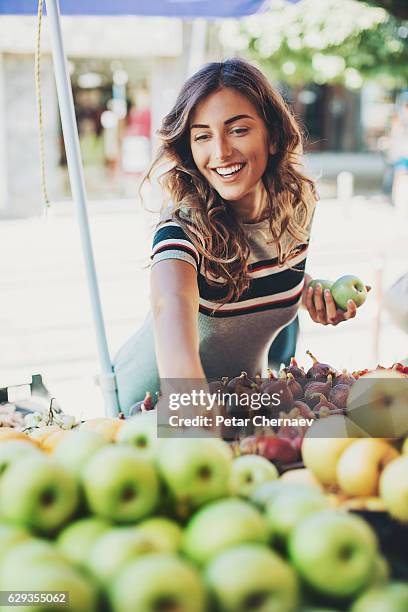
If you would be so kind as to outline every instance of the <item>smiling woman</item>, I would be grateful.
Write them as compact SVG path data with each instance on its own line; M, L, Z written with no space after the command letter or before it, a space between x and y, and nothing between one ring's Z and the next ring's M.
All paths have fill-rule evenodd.
M159 179L163 192L162 216L153 240L151 278L152 311L141 328L118 353L115 363L121 409L128 413L132 404L143 398L146 390L158 391L161 379L218 379L224 376L234 377L243 369L250 375L266 374L268 348L276 335L295 318L301 301L306 304L305 268L310 229L316 198L313 182L302 173L299 155L302 150L302 140L298 125L278 92L274 90L260 71L240 58L207 64L184 84L173 108L163 120L159 133L162 144L144 180L150 180L163 168ZM318 322L338 322L355 315L352 308L339 315L333 301L325 297L325 309ZM321 289L316 288L316 308L323 305Z

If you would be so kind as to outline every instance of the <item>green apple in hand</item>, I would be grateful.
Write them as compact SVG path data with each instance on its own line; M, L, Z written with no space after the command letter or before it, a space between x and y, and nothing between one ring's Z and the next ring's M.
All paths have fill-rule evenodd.
M6 471L0 481L0 514L10 522L26 526L42 533L53 533L65 523L74 513L78 506L79 496L78 486L73 476L55 461L46 455L29 453L11 464Z
M157 460L158 469L172 496L177 502L183 504L189 509L198 507L209 501L214 500L227 495L229 491L229 481L231 472L232 454L226 452L227 444L221 440L206 438L198 438L196 439L167 439L160 445Z
M365 285L357 276L351 275L345 275L336 280L331 287L331 292L336 305L343 310L347 310L347 304L348 300L353 300L357 307L361 306L366 301L367 295L367 290Z
M290 559L302 578L313 590L330 597L350 597L354 595L371 582L375 567L375 559L378 551L376 535L367 523L358 516L335 510L324 510L312 514L303 519L296 527L289 538L288 548Z
M106 519L121 523L127 523L139 520L154 510L157 505L159 497L159 484L158 477L154 468L150 462L140 457L139 453L132 446L108 445L98 450L86 464L82 472L82 482L86 500L91 512Z
M256 610L268 612L297 612L299 603L299 588L297 576L291 566L274 552L265 546L253 544L247 544L231 548L213 559L207 567L205 573L206 583L218 606L217 609L228 612Z
M243 543L266 543L268 539L267 526L263 517L257 509L247 502L232 498L211 503L200 510L192 517L184 531L182 549L185 554L194 561L200 564L205 564L221 552L230 547Z
M351 608L351 612L406 612L408 609L408 584L400 582L392 582L381 586L370 589L363 593L353 604Z
M331 289L333 283L334 282L326 279L313 279L309 284L308 286L313 288L313 289L319 284L321 285L323 293L325 289Z
M108 443L105 437L96 431L84 429L79 429L69 432L61 441L57 446L52 456L71 473L77 477L85 464L95 452Z
M150 554L129 563L117 576L109 590L112 609L118 612L156 612L160 610L187 612L203 612L207 611L206 593L200 576L197 570L185 561L175 555L165 554Z
M278 479L279 474L275 465L260 455L243 455L233 460L230 481L230 490L233 495L238 495L242 497L248 497L253 490L261 483Z
M111 527L108 521L99 517L91 516L76 521L70 524L61 531L56 542L58 548L67 559L75 564L82 565L86 560L89 554L90 549L97 539Z

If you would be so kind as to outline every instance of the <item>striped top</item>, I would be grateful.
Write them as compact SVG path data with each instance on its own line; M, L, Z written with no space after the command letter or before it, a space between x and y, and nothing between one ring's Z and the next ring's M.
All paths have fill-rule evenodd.
M280 267L275 245L268 245L268 249L263 249L263 254L258 255L251 251L248 267L248 275L250 279L250 284L247 290L236 301L218 306L227 294L227 288L222 286L218 287L208 283L203 268L202 257L182 228L177 222L168 221L155 232L151 257L152 265L165 259L180 259L188 262L195 268L198 276L199 300L199 307L200 313L218 318L236 316L296 305L302 295L307 249L307 244L300 245L295 255L284 265ZM265 224L252 224L255 229ZM249 228L251 224L244 226Z
M198 330L200 358L207 380L238 376L243 369L250 377L256 374L267 375L267 357L270 346L277 334L296 317L304 284L304 275L308 244L301 244L293 257L281 267L278 263L278 254L276 246L270 239L269 224L266 220L255 224L243 224L250 250L248 265L250 285L237 301L227 303L219 307L219 302L226 294L226 287L209 285L204 273L202 257L177 221L169 221L159 227L154 236L151 258L153 266L166 259L179 259L187 262L196 269L199 292ZM154 345L153 318L150 311L141 327L119 351L114 360L114 366L118 387L119 402L123 412L127 413L133 403L144 398L146 389L154 393L161 387L157 369Z

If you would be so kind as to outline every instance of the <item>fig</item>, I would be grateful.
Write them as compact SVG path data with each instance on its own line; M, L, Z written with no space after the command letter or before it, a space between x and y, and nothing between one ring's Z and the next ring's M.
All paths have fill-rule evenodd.
M264 392L264 391L268 384L272 381L277 380L277 377L274 372L271 368L268 368L267 373L268 371L268 375L266 379L266 380L263 381L259 388L260 392Z
M345 410L347 406L347 400L349 393L350 389L350 385L344 384L339 384L331 389L329 396L329 400L335 404L339 409Z
M319 394L323 394L324 396L328 397L332 387L332 375L328 373L327 377L326 382L320 382L315 380L307 384L304 391L304 398L308 405L314 407L317 402L316 398Z
M294 408L297 408L301 417L304 418L308 419L312 419L316 418L315 414L305 402L298 400L296 400L293 404Z
M309 369L306 374L307 378L317 380L321 379L325 379L329 374L335 374L336 372L330 364L320 363L314 355L308 350L305 352L311 357L313 361L313 365Z
M298 366L296 359L293 356L290 360L290 365L286 367L283 371L287 374L291 374L294 378L296 380L301 384L305 383L307 379L306 374L303 367L302 368Z
M315 405L313 410L314 414L318 414L322 416L321 412L324 407L324 413L326 413L328 409L330 411L336 410L337 412L337 406L328 399L325 395L317 393L316 396L317 402Z
M228 377L222 377L222 379L220 380L212 381L208 383L209 392L213 394L220 392L221 394L226 392L227 390Z
M270 380L267 384L262 386L262 393L265 393L271 395L279 394L280 398L279 406L274 406L271 396L271 409L276 408L278 411L283 410L287 410L291 408L293 401L293 395L285 380L281 379L277 379L273 380Z
M256 384L253 380L249 378L246 372L242 371L240 375L231 379L226 385L229 392L234 392L238 393L242 392L242 389L247 389L256 388Z
M291 373L286 374L286 383L288 387L292 393L294 399L299 399L304 396L303 395L303 388L301 384L297 381Z
M337 386L335 385L340 384L352 385L356 380L356 379L352 374L347 371L347 369L343 369L342 372L337 374L333 380L333 386Z

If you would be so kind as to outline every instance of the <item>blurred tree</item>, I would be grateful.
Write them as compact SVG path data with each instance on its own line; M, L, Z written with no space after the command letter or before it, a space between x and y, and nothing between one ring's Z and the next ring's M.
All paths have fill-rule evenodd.
M375 6L379 6L387 10L391 14L400 19L408 20L408 4L407 0L358 0L361 2Z
M340 83L351 89L359 89L365 79L375 78L382 81L387 88L402 88L408 85L408 22L399 21L382 8L370 6L357 0L304 0L297 4L288 4L281 0L274 0L266 13L249 17L241 22L225 22L220 30L221 41L235 51L250 54L272 78L292 86L300 86L312 82L319 84Z

